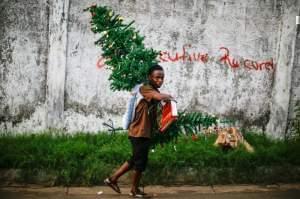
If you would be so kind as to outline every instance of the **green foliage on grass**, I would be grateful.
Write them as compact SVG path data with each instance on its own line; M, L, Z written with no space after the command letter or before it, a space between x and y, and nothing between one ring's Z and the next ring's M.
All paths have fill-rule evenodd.
M164 133L155 133L152 137L152 142L154 146L155 146L159 144L163 144L176 141L180 135L190 135L195 134L198 132L200 132L203 127L207 128L213 125L217 125L217 118L213 116L199 112L188 112L184 111L178 113L178 119L171 124L165 131ZM160 118L158 118L158 121L160 121ZM162 114L157 114L160 115Z
M186 136L180 136L176 142L171 142L162 146L157 145L153 152L150 152L148 169L145 174L144 181L145 184L170 184L178 182L193 184L203 184L246 183L296 182L300 180L300 142L296 140L288 142L270 139L263 135L258 135L254 133L247 133L245 136L248 141L255 149L255 153L248 153L241 147L235 150L231 150L225 151L212 145L217 137L215 135L205 136L200 135L197 141L192 140L190 135ZM73 135L69 135L61 133L50 133L13 135L7 133L0 136L0 168L5 169L21 169L25 172L24 176L34 175L34 173L41 170L55 175L55 184L60 184L67 185L71 184L90 185L101 184L103 179L109 175L117 167L129 158L131 150L129 142L125 133L110 135L106 133L91 134L87 133L77 133Z

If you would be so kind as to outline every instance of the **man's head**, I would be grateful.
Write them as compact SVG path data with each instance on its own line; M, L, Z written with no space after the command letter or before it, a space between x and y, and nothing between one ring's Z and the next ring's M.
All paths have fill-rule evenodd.
M149 69L148 74L148 78L149 82L152 86L156 88L160 88L163 83L164 79L164 71L162 67L160 65L156 64L154 65Z

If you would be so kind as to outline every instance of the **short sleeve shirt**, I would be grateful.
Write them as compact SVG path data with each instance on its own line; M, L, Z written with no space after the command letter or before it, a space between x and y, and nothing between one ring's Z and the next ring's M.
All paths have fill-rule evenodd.
M141 137L150 138L152 133L153 133L154 129L157 125L157 106L159 102L152 97L159 92L159 91L147 83L146 85L142 85L140 88L140 92L144 98L140 101L136 108L135 112L135 116L133 122L130 124L129 129L129 136L134 137Z

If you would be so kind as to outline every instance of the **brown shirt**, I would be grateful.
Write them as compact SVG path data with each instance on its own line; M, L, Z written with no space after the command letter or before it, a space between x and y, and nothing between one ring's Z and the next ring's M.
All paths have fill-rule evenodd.
M130 124L129 129L129 136L134 137L143 137L150 138L153 131L157 126L157 114L156 116L157 109L157 105L159 101L153 99L154 94L159 92L158 90L147 84L148 85L142 85L140 88L140 92L144 98L140 101L136 108L135 112L135 116L133 122Z

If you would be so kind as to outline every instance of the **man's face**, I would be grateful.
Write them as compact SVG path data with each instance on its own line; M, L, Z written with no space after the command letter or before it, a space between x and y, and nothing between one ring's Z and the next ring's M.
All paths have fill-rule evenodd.
M156 88L160 88L162 86L164 79L164 71L162 70L154 70L149 77L150 84Z

